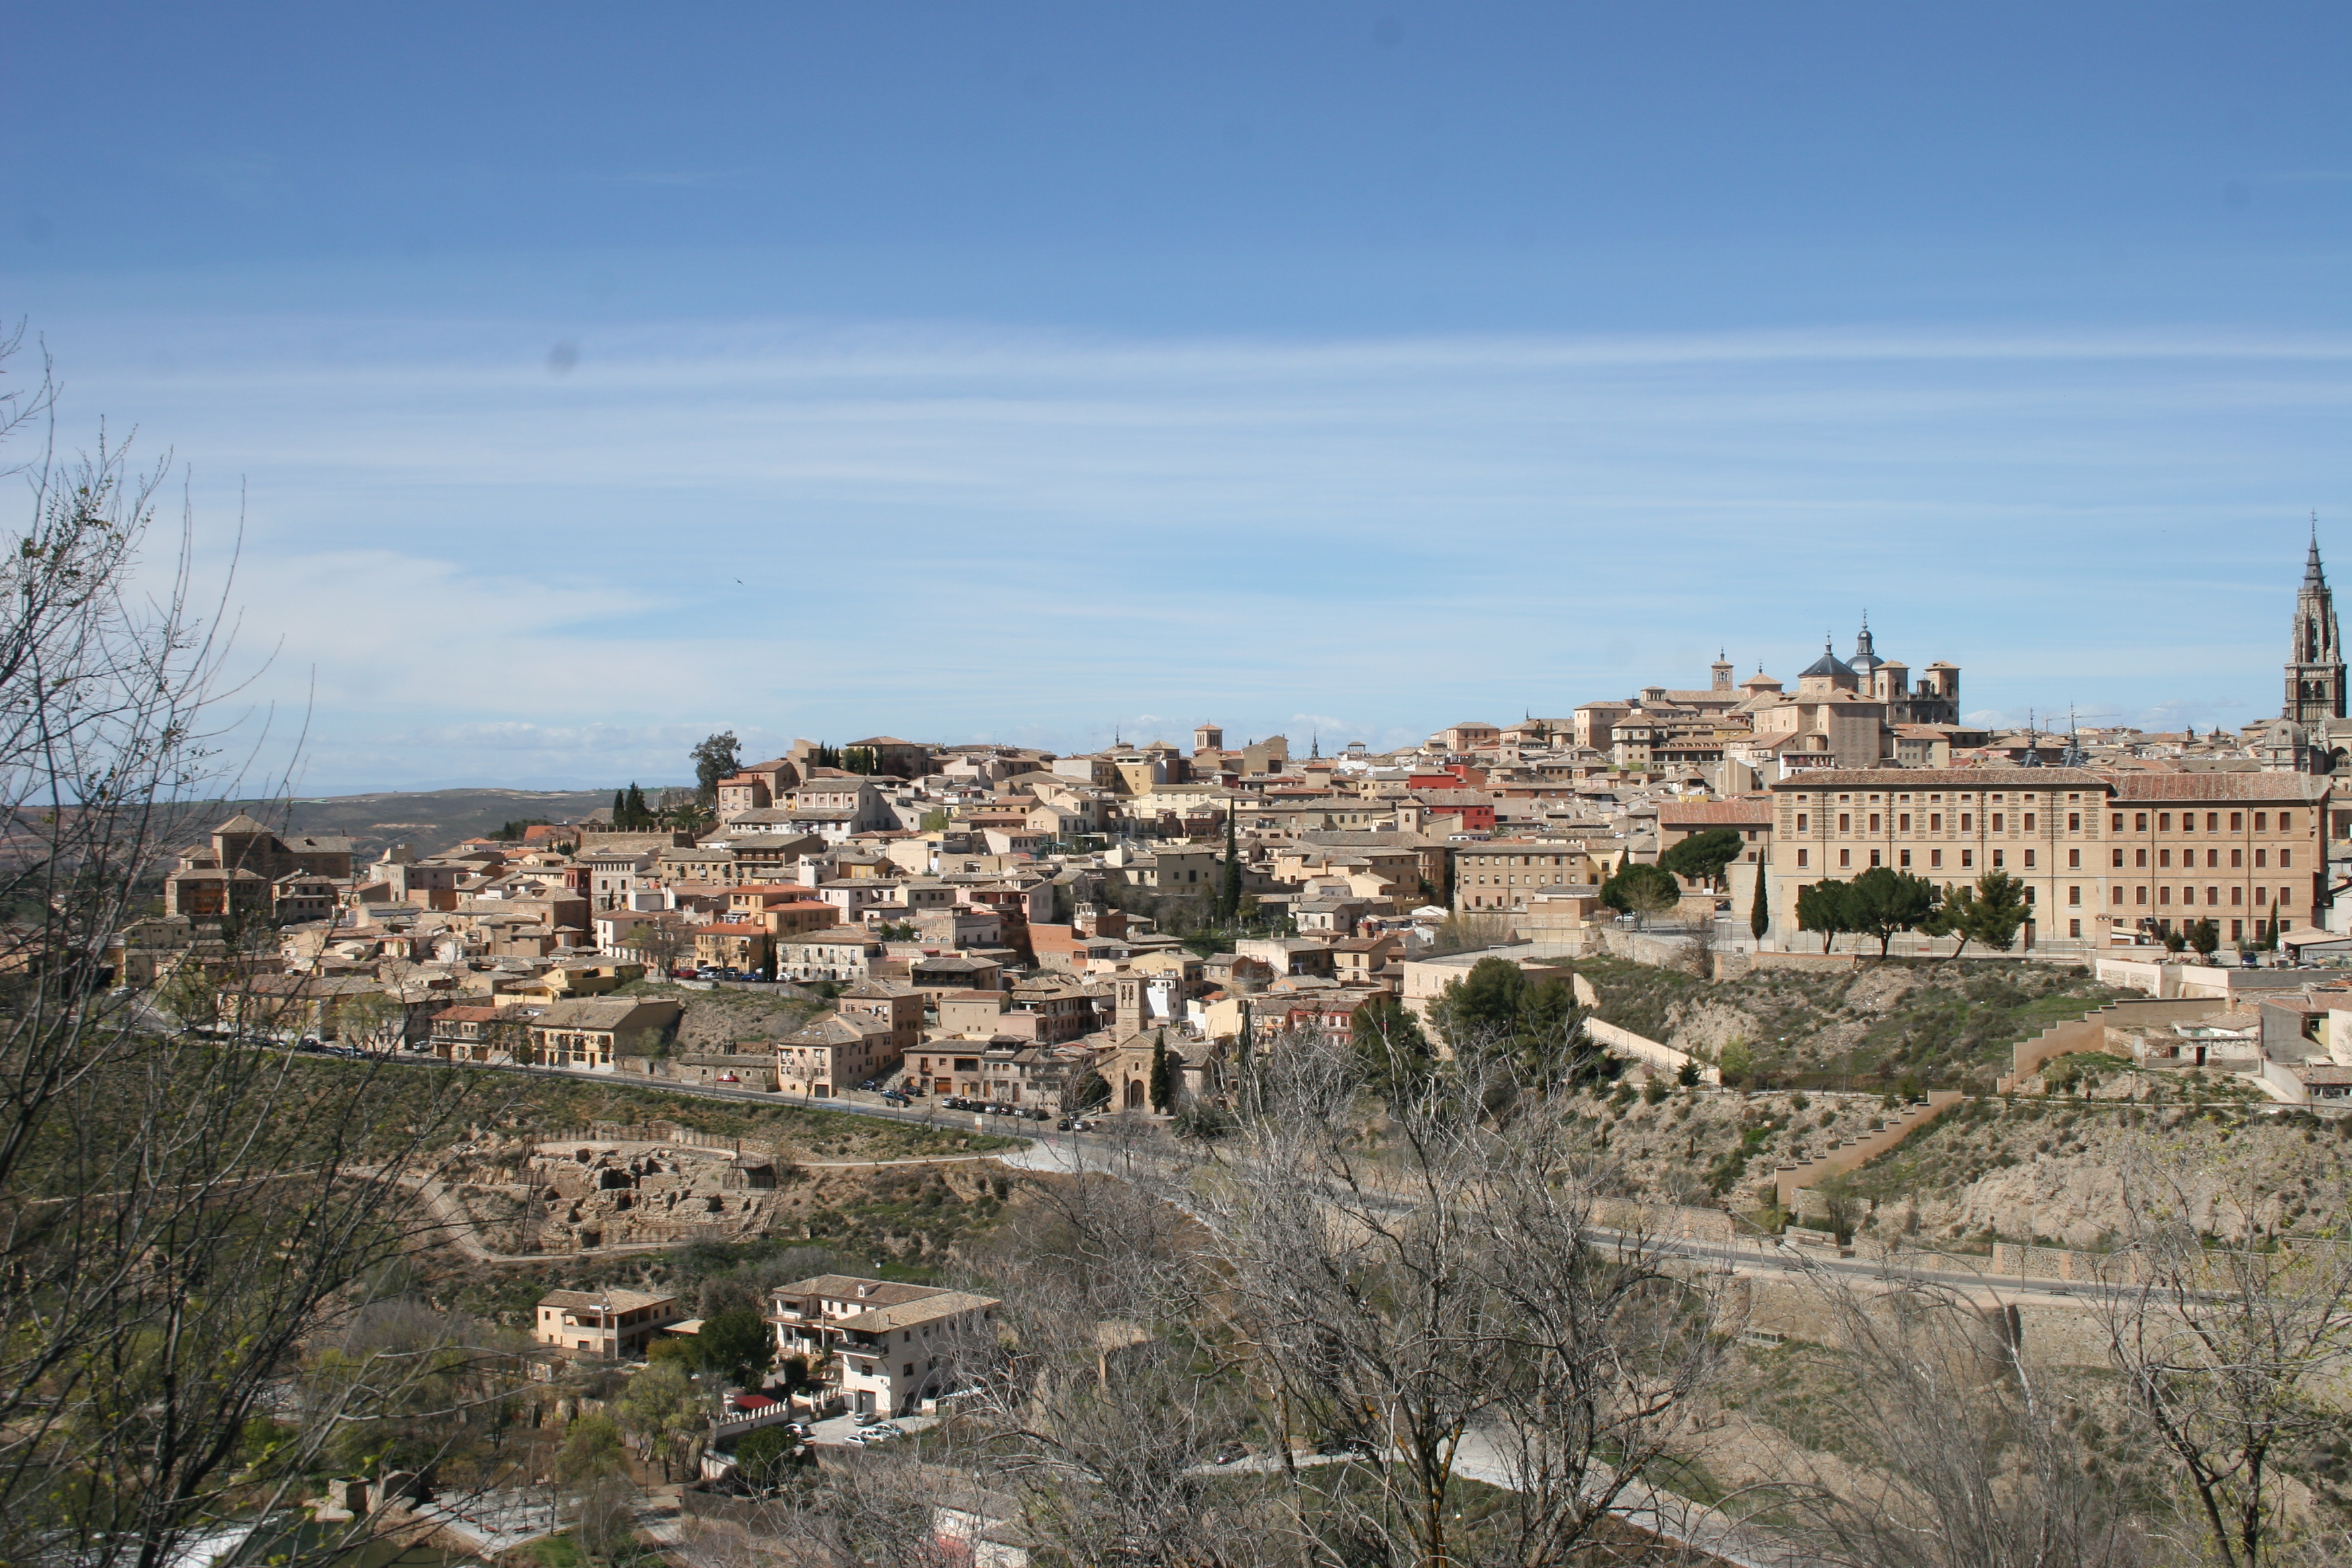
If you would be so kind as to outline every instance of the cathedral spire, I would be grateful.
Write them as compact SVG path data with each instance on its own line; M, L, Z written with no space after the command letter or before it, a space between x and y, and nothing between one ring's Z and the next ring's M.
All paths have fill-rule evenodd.
M2290 656L2285 667L2285 700L2281 717L2306 726L2347 718L2347 673L2332 594L2326 583L2316 540L2315 512L2312 535L2307 549L2305 575L2297 597Z

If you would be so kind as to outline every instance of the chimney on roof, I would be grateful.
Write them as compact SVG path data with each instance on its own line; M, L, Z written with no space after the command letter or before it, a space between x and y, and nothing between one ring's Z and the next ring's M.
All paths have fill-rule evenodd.
M858 1285L857 1293L861 1299L870 1297L877 1288L877 1284L870 1282L865 1282Z

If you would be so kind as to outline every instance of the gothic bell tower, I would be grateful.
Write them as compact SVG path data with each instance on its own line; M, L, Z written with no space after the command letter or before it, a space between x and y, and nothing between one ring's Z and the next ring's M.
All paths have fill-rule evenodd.
M2340 646L2337 619L2324 574L2316 538L2315 515L2305 578L2297 596L2290 658L2285 666L2284 717L2305 725L2347 717L2347 668Z

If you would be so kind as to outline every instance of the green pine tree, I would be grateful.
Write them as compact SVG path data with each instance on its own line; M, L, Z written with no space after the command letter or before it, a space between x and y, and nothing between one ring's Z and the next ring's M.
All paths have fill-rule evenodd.
M1757 869L1755 891L1751 908L1750 921L1752 935L1759 942L1769 928L1769 885L1768 868L1759 864Z
M625 825L626 804L625 792L622 790L616 790L612 805L611 815L613 827L616 830L623 829Z

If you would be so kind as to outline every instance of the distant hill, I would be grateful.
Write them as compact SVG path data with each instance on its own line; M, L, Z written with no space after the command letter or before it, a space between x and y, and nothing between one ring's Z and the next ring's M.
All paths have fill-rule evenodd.
M243 810L275 826L296 833L341 835L351 837L369 859L394 843L409 844L420 856L444 850L467 838L491 833L507 822L540 818L559 822L575 820L612 803L613 791L536 791L479 788L412 792L392 792L268 802L223 802L191 811L190 817L200 827ZM216 806L217 816L205 816Z

